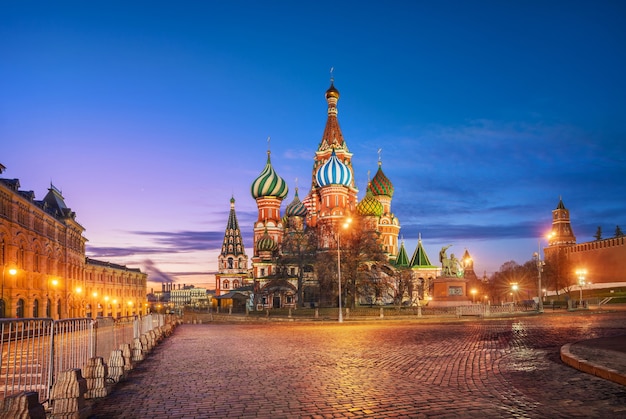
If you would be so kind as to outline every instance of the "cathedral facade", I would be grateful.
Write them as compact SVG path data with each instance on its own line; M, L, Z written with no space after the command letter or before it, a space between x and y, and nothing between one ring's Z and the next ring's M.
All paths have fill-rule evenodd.
M420 242L413 259L409 262L404 247L399 245L400 222L392 211L393 185L383 171L380 157L375 175L369 182L363 198L359 201L352 160L353 156L342 133L337 116L338 112L337 106L340 95L331 78L331 85L325 93L327 116L325 127L313 159L309 192L301 200L297 186L293 198L281 215L281 207L289 191L288 185L272 166L271 155L268 149L265 167L251 185L251 194L257 205L257 217L253 227L252 269L248 271L240 264L230 265L229 260L248 263L242 247L230 246L241 242L241 234L234 227L236 223L233 200L231 200L231 212L218 262L219 268L216 277L216 295L224 295L236 283L240 285L253 285L250 294L250 309L260 309L294 307L300 302L307 306L318 304L320 279L310 264L280 263L278 255L298 253L298 249L294 250L295 237L300 237L305 229L315 229L314 247L317 251L337 255L338 251L342 225L356 214L376 234L377 240L389 266L409 267L415 271L423 284L439 275L441 269L431 264ZM336 259L336 271L340 270Z

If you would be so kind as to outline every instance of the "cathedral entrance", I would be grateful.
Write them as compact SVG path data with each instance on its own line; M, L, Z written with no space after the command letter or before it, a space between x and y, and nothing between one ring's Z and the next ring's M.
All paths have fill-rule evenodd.
M295 300L296 289L294 285L285 280L272 280L260 289L257 295L257 310L261 305L261 309L266 309L271 308L275 309L295 307Z

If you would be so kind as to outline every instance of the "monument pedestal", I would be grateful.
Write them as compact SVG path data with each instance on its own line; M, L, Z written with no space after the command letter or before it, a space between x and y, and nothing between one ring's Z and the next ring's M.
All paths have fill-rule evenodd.
M440 276L433 280L433 288L432 299L428 304L429 307L450 307L466 305L470 305L471 301L467 294L467 284L468 280L462 277L452 277Z

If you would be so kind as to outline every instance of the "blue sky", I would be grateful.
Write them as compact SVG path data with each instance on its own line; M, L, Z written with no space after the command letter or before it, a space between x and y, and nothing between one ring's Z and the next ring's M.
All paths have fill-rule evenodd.
M153 281L171 277L181 283L212 283L209 273L215 271L232 195L249 256L256 207L248 189L265 164L268 135L275 169L291 188L283 207L292 200L297 177L301 198L308 192L313 160L326 120L325 92L332 67L339 98L339 123L352 154L357 184L363 197L369 172L375 173L380 147L384 171L396 188L391 208L401 222L401 235L410 254L414 250L419 232L432 261L443 244L459 254L467 248L474 258L476 271L491 273L506 261L528 261L548 229L560 195L570 211L578 242L590 241L598 226L610 237L617 225L626 228L626 6L620 1L441 1L433 2L315 1L48 2L4 1L0 6L0 162L7 167L4 177L19 178L23 189L32 190L40 200L51 182L60 189L86 231L89 256L151 270Z

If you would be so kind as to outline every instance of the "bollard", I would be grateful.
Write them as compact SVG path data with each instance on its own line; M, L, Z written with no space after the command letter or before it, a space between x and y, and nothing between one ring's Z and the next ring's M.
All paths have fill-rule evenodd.
M131 347L129 343L124 343L126 344L121 344L119 348L121 350L122 354L124 371L127 371L132 370L133 366L132 365L132 354Z
M315 318L319 318L319 308L316 307L315 310Z
M72 369L61 372L57 377L57 381L53 384L50 395L52 402L52 418L71 418L82 419L87 418L90 412L88 406L86 405L84 396L87 391L86 380L82 377L80 369Z
M110 355L108 367L108 379L115 383L119 382L124 379L125 371L125 362L122 350L113 350Z
M0 413L0 419L26 418L33 419L46 419L46 415L44 407L38 401L39 397L38 392L21 392L15 395L6 397L3 403L3 407Z
M383 307L380 307L380 318L384 318L384 316Z
M142 348L141 340L138 338L134 338L133 341L132 362L138 362L143 360L144 358Z
M102 357L96 357L88 359L87 364L84 368L84 376L87 387L87 391L85 395L85 399L105 397L108 394L105 381L108 374L107 366Z

